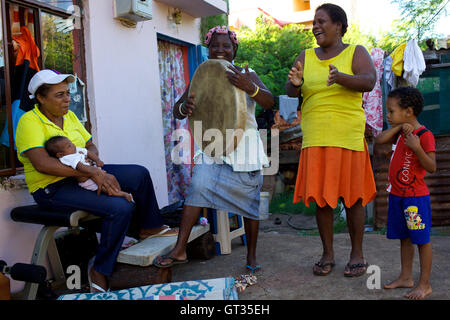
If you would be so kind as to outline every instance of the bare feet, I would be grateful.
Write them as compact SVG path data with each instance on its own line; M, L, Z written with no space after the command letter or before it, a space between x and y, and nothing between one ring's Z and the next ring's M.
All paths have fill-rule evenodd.
M430 285L428 284L419 284L418 286L406 294L405 293L405 298L412 300L421 300L425 298L432 293L432 290Z
M414 285L414 281L411 279L406 279L398 278L398 279L392 282L385 285L384 288L385 289L408 288L412 288Z

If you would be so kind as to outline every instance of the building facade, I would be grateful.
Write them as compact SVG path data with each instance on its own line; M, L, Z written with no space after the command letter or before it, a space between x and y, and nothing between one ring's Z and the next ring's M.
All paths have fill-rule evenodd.
M77 75L78 80L71 90L72 98L71 108L79 117L93 136L93 140L99 149L101 159L106 163L132 163L145 166L151 173L159 205L163 207L181 198L189 181L189 165L173 168L170 158L171 150L176 142L171 136L174 128L187 125L173 121L170 108L184 91L197 66L202 61L199 57L200 39L200 17L227 13L227 3L221 0L194 0L188 1L174 0L142 1L151 4L151 19L135 23L115 19L114 0L5 0L1 0L1 28L0 77L2 89L2 102L0 108L0 124L2 132L0 144L0 259L11 265L18 262L26 263L30 261L34 243L41 226L14 222L10 217L10 210L15 207L34 203L24 183L21 165L16 158L13 139L14 135L15 117L33 107L25 103L25 94L17 78L26 81L39 69L48 68ZM23 283L12 281L12 292L18 291L23 287ZM25 47L35 53L31 57L23 52ZM21 55L25 55L25 63L20 63ZM30 33L32 38L23 39Z

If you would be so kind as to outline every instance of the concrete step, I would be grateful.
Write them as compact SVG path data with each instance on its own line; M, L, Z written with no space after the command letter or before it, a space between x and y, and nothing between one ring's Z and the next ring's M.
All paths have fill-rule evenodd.
M177 236L173 236L169 237L157 237L146 239L120 252L117 259L117 262L134 265L143 266L149 266L157 256L168 253L175 245L177 240ZM188 242L190 242L211 230L209 224L204 226L198 225L193 226Z

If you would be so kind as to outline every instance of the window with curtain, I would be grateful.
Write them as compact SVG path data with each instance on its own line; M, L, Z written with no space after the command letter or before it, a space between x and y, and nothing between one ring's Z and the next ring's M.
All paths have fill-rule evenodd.
M190 153L190 148L176 148L179 143L184 143L190 146L190 142L182 139L191 139L185 136L179 137L174 135L175 130L184 128L185 132L189 131L187 118L181 121L174 118L172 112L174 103L182 96L186 88L185 76L188 66L184 65L183 52L183 47L169 42L158 39L158 54L160 74L161 103L163 119L164 141L168 186L169 204L184 199L186 195L187 188L190 182L190 172L191 164L184 162L179 164L173 161L173 152L183 153L186 152L189 154L176 154L175 156L181 158L190 159Z
M57 70L62 73L70 73L76 75L79 80L70 86L72 99L70 109L75 112L82 122L90 129L86 110L83 78L85 80L83 45L81 17L75 20L70 8L74 9L75 13L80 12L81 0L48 0L18 1L0 0L0 5L5 6L6 16L1 16L1 26L0 71L0 88L2 93L0 111L0 176L14 175L17 168L23 167L17 158L14 140L15 130L20 117L26 112L34 108L34 101L30 100L28 90L28 84L33 75L40 70L45 68ZM75 10L73 5L78 6Z

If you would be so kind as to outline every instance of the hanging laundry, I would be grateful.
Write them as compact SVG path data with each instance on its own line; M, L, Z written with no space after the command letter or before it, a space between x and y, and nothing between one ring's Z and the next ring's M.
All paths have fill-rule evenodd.
M34 34L35 31L34 26L34 13L33 9L28 9L27 15L26 16L27 20L26 25L28 28L31 34Z
M38 64L38 59L40 55L40 51L35 42L28 28L24 26L20 27L21 35L13 37L13 40L19 44L14 71L12 87L12 101L19 99L21 100L21 110L28 111L33 109L32 101L30 99L27 90L28 84L31 78L40 70Z
M17 34L20 34L20 26L21 28L20 21L20 10L19 5L13 4L11 5L10 6L10 19L12 20L11 27L11 32L13 36Z
M298 98L293 98L286 95L280 95L279 97L280 115L283 119L289 123L292 123L296 118L297 120L297 110L299 105L299 101Z
M414 86L418 85L419 77L426 68L425 60L422 52L415 39L411 39L407 44L405 48L404 55L404 69L403 78Z
M393 60L392 67L392 71L393 71L395 75L400 77L402 76L403 68L403 60L406 43L404 43L398 47L392 52L390 56L391 56Z
M390 92L394 86L394 78L395 76L392 70L392 66L393 60L391 56L385 57L383 69L384 71L384 78L388 85L388 92Z
M375 66L377 76L377 80L375 86L372 91L364 93L363 98L363 107L365 111L366 123L371 130L374 136L376 136L382 131L383 127L383 109L382 96L381 81L383 73L383 69L384 51L379 48L374 48L371 52L371 57Z
M38 64L38 59L40 55L40 51L35 42L28 28L23 25L20 29L20 34L13 36L13 41L15 44L16 61L13 73L11 88L11 99L12 103L11 107L13 130L13 136L15 136L15 131L20 117L26 112L34 108L33 102L30 98L27 90L29 82L34 75L40 70ZM0 142L4 145L9 147L9 143L8 124L6 123L0 138Z

